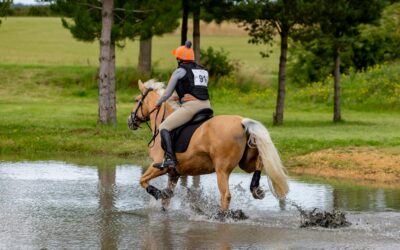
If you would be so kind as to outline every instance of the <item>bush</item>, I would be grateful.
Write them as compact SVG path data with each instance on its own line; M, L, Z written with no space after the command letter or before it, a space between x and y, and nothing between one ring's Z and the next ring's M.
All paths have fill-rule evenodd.
M390 5L383 11L382 16L379 22L379 25L374 25L370 24L366 25L361 25L359 28L360 33L359 40L353 44L353 50L354 52L353 59L356 69L360 70L364 70L371 66L387 61L397 60L400 56L400 3L396 3L391 5Z
M358 72L351 69L349 74L342 74L341 79L341 94L343 107L352 109L367 110L398 110L400 106L400 74L398 74L400 67L400 62L390 64L376 65L363 72ZM333 104L333 76L328 76L325 80L321 81L315 82L307 86L294 91L292 98L300 103L305 102L309 102L317 104L326 104L330 106Z
M236 64L229 61L228 56L228 52L226 52L222 49L218 51L214 50L212 47L208 47L208 49L206 50L201 50L201 60L200 64L206 68L209 72L209 77L218 80L220 77L229 75L237 69L237 65Z

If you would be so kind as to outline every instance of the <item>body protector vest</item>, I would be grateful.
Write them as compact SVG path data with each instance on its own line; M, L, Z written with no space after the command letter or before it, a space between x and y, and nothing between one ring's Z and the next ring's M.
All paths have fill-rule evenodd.
M178 68L182 68L186 70L186 75L177 82L176 91L181 100L185 94L190 94L200 100L209 100L208 87L208 71L202 67L193 62L189 63L181 63Z

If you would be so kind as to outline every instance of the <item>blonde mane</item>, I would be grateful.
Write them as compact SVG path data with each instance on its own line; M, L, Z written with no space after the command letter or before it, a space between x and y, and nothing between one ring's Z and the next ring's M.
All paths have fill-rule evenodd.
M165 83L163 82L159 82L155 79L151 79L147 81L144 84L147 89L151 89L156 90L157 93L161 96L162 96L165 90Z
M159 82L155 79L151 79L147 81L144 84L147 89L151 88L151 89L155 90L160 97L164 94L165 90L165 83L163 82ZM169 98L166 102L175 110L179 108L179 105L174 101L170 99ZM176 96L176 95L175 91L172 96Z

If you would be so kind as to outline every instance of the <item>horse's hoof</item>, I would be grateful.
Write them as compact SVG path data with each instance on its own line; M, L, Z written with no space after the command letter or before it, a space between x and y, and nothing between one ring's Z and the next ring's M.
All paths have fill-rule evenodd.
M235 210L231 210L231 215L232 219L237 220L243 220L248 219L248 215L247 217L243 211L239 209L240 210L233 211Z
M243 220L248 219L248 216L245 215L243 211L239 209L240 210L219 210L217 214L213 216L213 218L223 222L224 221L227 219L232 219L236 221L239 220Z
M161 192L161 198L164 199L169 199L173 197L173 191L171 189L165 188L167 189L163 189Z
M160 190L151 185L149 185L146 189L146 191L150 194L157 200L161 197L162 193Z
M253 187L252 194L253 198L257 199L261 199L265 198L265 191L260 187L255 187L254 189Z

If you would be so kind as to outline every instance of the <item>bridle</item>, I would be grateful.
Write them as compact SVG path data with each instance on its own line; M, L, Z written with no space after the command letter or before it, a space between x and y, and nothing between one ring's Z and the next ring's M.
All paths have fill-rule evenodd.
M146 117L142 117L138 117L137 115L139 110L141 111L142 116L143 116L143 106L144 100L152 89L153 88L149 88L143 93L141 93L141 97L135 110L135 111L131 112L130 119L131 117L132 125L138 128L142 128L140 126L141 123L146 123L146 124L151 131L152 131L151 127L148 122L150 120L150 116L153 112L157 110L156 117L155 119L156 121L160 110L156 107L150 111ZM151 143L154 142L159 132L155 124L154 132L152 137L148 144L151 148L154 144L154 143L150 146ZM166 108L165 106L163 114L162 121L164 121Z
M134 112L131 112L131 118L133 125L134 125L140 128L140 123L142 123L144 122L149 126L147 122L150 120L150 114L156 110L156 108L155 108L149 113L147 117L142 118L137 116L139 110L139 108L143 117L143 104L144 100L150 91L153 89L149 88L143 93L141 93L141 97L136 108Z

